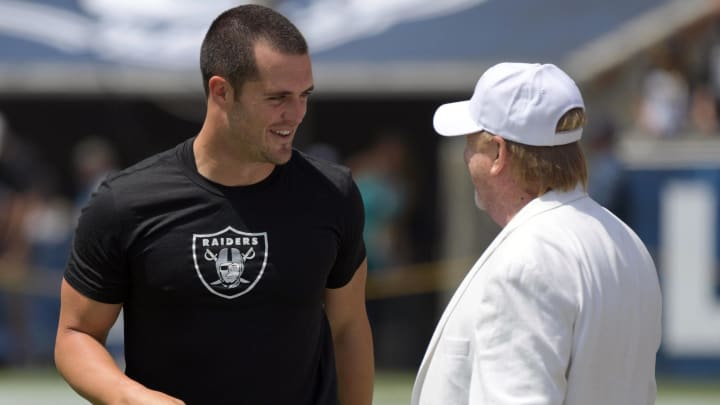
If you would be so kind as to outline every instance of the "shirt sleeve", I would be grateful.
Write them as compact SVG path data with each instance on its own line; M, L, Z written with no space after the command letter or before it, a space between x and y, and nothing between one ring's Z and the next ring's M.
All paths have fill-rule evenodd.
M326 284L326 288L338 288L347 284L353 277L357 269L365 258L366 252L363 237L364 222L365 222L363 202L358 187L352 179L349 179L349 184L348 191L345 197L342 221L342 228L340 245L337 257Z
M553 277L553 267L562 266L557 263L535 262L516 254L506 265L492 270L484 296L478 309L479 314L474 332L475 346L474 363L470 391L470 404L492 403L497 405L510 404L563 404L567 385L566 373L569 366L572 347L573 326L576 312L576 306L568 293L572 288L567 281Z
M117 209L112 189L107 183L103 183L98 189L82 212L78 222L69 259L65 270L64 277L69 284L84 295L99 302L110 303L122 303L128 295L129 277L125 264L123 249L123 215Z

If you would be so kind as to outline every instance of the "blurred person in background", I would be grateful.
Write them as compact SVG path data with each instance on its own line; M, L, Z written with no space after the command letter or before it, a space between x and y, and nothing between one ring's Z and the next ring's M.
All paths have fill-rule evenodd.
M0 113L0 366L21 365L28 361L30 352L29 327L24 296L12 288L24 280L27 270L28 244L24 232L23 225L28 209L28 181L23 174L24 163L27 149L18 145L16 137L12 134L8 123L4 116Z
M101 179L115 168L116 159L113 148L105 139L95 136L91 136L83 139L73 146L71 163L75 182L76 194L74 201L66 198L51 190L43 190L32 193L32 197L28 202L28 211L23 222L24 234L28 244L28 253L27 258L28 274L26 294L28 298L28 322L32 324L30 338L32 361L37 364L51 364L53 360L53 351L58 322L58 314L60 307L60 300L57 294L57 285L61 280L71 247L72 233L81 209L86 203Z
M43 323L36 323L38 313L34 310L42 296L42 277L37 277L36 266L43 257L38 256L45 237L56 229L48 229L38 220L47 205L49 197L54 194L54 177L33 145L25 141L13 130L4 116L0 114L0 362L12 366L27 365L40 359L39 355L52 345L38 345L38 341L42 341ZM57 310L53 310L50 315L56 320ZM43 318L45 313L39 312Z
M306 155L292 148L295 134L306 112L307 100L314 87L310 58L304 36L285 17L264 6L246 5L227 10L214 20L203 41L200 60L207 100L206 119L198 135L165 152L108 177L82 213L61 290L62 305L56 343L56 365L63 376L78 393L94 403L161 404L246 404L369 405L372 398L373 366L372 341L365 308L366 268L362 200L348 169ZM103 343L122 307L125 321L125 373L118 368Z
M573 80L553 64L501 63L490 68L479 78L472 99L440 106L434 116L435 131L446 136L466 136L464 158L475 189L475 201L502 229L461 283L440 319L418 373L412 396L412 404L537 404L630 405L654 403L656 393L655 361L661 335L661 297L655 266L644 244L628 226L593 200L584 192L587 180L586 162L579 144L585 119L584 99Z
M63 270L67 260L72 238L72 204L67 198L57 193L34 194L23 222L23 229L28 246L27 265L27 278L25 279L23 291L27 300L28 309L26 314L30 330L28 342L31 346L31 361L35 364L48 365L53 363L53 353L60 301L56 289L62 278Z
M588 177L587 190L590 197L598 203L612 212L618 217L623 218L625 214L623 196L624 180L624 166L615 149L617 133L616 125L609 117L600 115L590 123L585 130L588 150L587 158L588 166Z
M334 163L340 163L341 161L340 154L336 147L327 143L321 142L315 142L317 143L312 143L303 149L306 154L319 159Z
M693 88L691 93L690 112L690 119L692 126L692 130L702 136L718 136L718 122L716 100L711 86L706 83L697 83Z
M652 64L642 81L639 109L637 119L637 124L642 132L652 137L666 139L680 136L689 123L690 101L690 90L687 78L679 65L680 58L675 44L665 44L653 50L652 55Z
M365 210L365 224L364 237L367 248L368 272L387 270L391 267L406 262L409 255L406 237L402 223L408 201L409 182L407 178L406 166L408 151L402 139L391 131L380 133L377 139L366 149L348 158L346 164L350 167L363 199Z
M88 201L92 194L106 177L117 170L118 163L115 150L111 144L104 138L92 135L85 138L80 141L73 147L72 154L72 164L76 190L75 205L78 215L80 214L80 210Z
M408 264L410 258L409 243L405 221L409 210L410 198L410 183L408 175L408 148L400 132L396 130L387 129L379 131L370 145L347 159L346 163L350 167L363 199L365 210L365 225L364 238L367 248L368 273L382 281L382 276L400 270L400 266ZM377 367L397 367L408 357L406 353L414 346L411 342L417 335L414 325L415 318L412 305L408 305L405 300L397 299L370 299L367 304L368 314L372 328Z

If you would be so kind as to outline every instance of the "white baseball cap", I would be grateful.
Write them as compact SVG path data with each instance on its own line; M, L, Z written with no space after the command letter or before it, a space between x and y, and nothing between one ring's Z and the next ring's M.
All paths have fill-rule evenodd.
M582 133L582 128L570 131L556 132L557 123L564 113L574 108L585 108L582 96L575 82L564 72L553 64L506 63L496 64L487 70L479 79L471 99L442 105L434 113L434 128L440 134L446 136L455 136L472 134L483 130L521 144L537 146L552 146L568 144L580 140Z

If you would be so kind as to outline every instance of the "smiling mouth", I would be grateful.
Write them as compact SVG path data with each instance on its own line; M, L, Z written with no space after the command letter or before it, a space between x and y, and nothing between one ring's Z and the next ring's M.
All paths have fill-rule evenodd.
M288 137L292 132L291 130L270 130L270 132L276 135L284 137Z

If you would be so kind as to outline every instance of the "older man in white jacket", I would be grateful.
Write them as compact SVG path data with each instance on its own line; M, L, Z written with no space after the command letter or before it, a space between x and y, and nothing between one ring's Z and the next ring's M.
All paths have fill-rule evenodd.
M584 104L579 90L572 79L554 65L502 63L492 67L480 77L471 100L443 105L435 112L434 125L437 132L446 136L466 135L465 161L475 188L475 200L503 229L474 265L446 307L421 365L412 394L413 405L500 405L509 404L624 405L653 404L656 398L655 360L661 337L661 295L655 266L644 244L626 224L588 197L585 191L587 179L586 163L579 144L585 117Z

